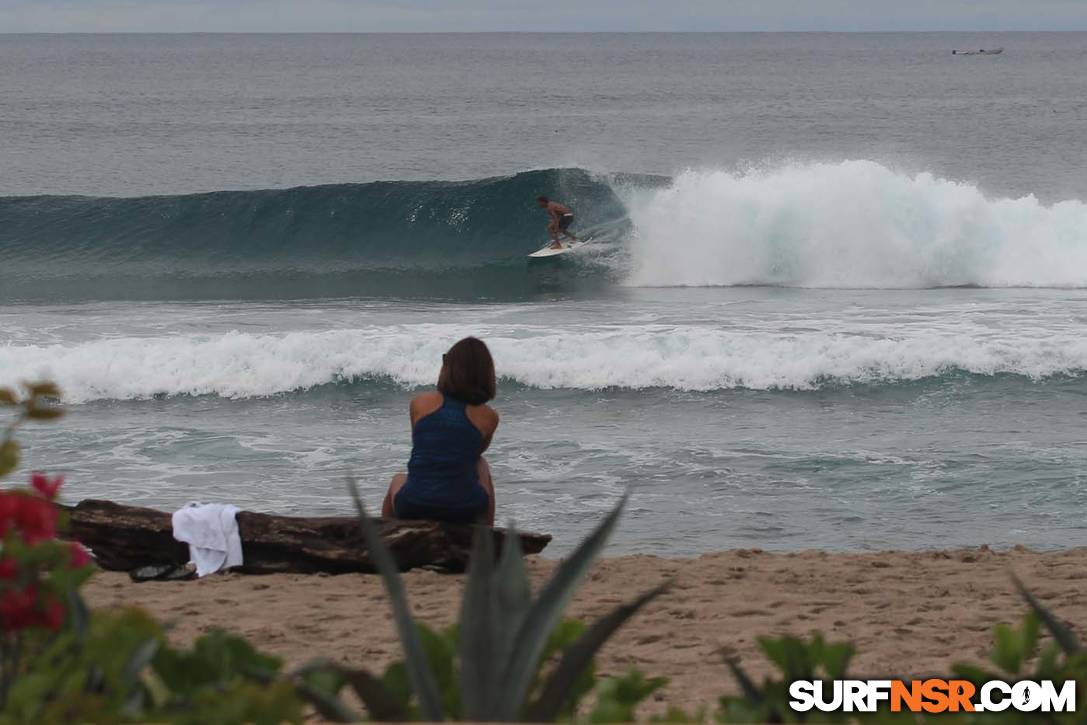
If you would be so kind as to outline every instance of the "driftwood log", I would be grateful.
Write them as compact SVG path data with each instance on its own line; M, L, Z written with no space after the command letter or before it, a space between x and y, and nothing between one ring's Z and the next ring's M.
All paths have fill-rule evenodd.
M289 517L242 511L236 517L243 549L244 565L234 571L257 574L289 572L304 573L375 572L356 517ZM127 571L150 565L184 564L189 561L188 545L173 539L170 513L146 508L122 505L110 501L89 499L66 509L68 514L65 536L90 548L100 566L106 570ZM472 534L472 526L424 521L378 519L377 523L386 545L402 570L427 566L453 571L464 571L469 556ZM520 533L522 549L527 554L539 553L550 541L551 535ZM507 534L503 529L491 529L498 552Z

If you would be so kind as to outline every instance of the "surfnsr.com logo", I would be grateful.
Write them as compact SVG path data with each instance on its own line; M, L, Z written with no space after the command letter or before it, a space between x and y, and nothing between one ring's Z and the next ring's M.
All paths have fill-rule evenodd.
M790 706L795 712L807 712L815 709L824 712L874 712L883 708L885 702L891 712L935 713L954 712L1000 712L1010 710L1025 712L1076 712L1076 681L1057 682L1049 680L1006 682L993 679L978 686L968 680L931 678L923 680L836 680L829 682L805 680L792 681L789 688Z

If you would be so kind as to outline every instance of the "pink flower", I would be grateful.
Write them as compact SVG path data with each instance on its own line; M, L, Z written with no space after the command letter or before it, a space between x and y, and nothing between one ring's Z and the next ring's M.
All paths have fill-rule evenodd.
M75 569L81 568L87 566L91 563L91 558L85 549L78 543L72 542L70 545L70 568Z
M0 492L0 539L2 539L9 531L15 527L16 521L16 516L19 509L19 495L8 492Z
M21 629L34 624L36 617L37 591L34 586L30 586L22 590L14 589L4 592L0 599L0 629L11 631Z
M31 486L43 497L51 501L55 499L59 490L63 484L63 476L59 475L51 479L43 473L39 472L34 472L31 477Z
M55 598L50 597L45 604L44 608L37 617L37 623L52 631L56 631L60 629L64 622L66 613L64 606Z
M39 591L32 585L22 589L11 589L0 595L0 630L9 632L36 626L56 631L63 625L66 614L64 606L54 597L48 596L43 601L39 601Z
M23 495L18 497L18 507L15 513L16 527L20 532L23 542L30 545L55 538L57 513L52 503L46 499Z

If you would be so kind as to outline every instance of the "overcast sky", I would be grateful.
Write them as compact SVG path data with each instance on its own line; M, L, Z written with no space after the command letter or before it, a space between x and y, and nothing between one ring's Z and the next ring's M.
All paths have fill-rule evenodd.
M80 0L0 0L0 32L253 32L524 31L579 31L920 30L1087 30L1087 0L399 0Z

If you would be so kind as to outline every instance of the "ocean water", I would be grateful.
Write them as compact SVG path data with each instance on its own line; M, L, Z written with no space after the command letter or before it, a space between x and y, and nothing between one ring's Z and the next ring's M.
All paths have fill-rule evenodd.
M490 453L501 518L556 535L554 553L566 551L627 488L635 494L611 551L685 555L731 547L849 550L1024 544L1045 549L1087 545L1087 77L1087 33L942 34L562 35L0 36L0 384L47 375L61 383L72 411L61 424L26 428L27 466L66 473L68 500L97 497L162 508L208 499L281 514L327 514L349 510L343 481L353 475L374 507L409 453L407 406L412 394L433 384L443 350L467 333L485 338L497 359L501 425ZM541 192L570 203L591 245L557 262L528 264L524 256L543 244L545 220L532 201ZM1005 46L1002 56L951 57L950 49Z

